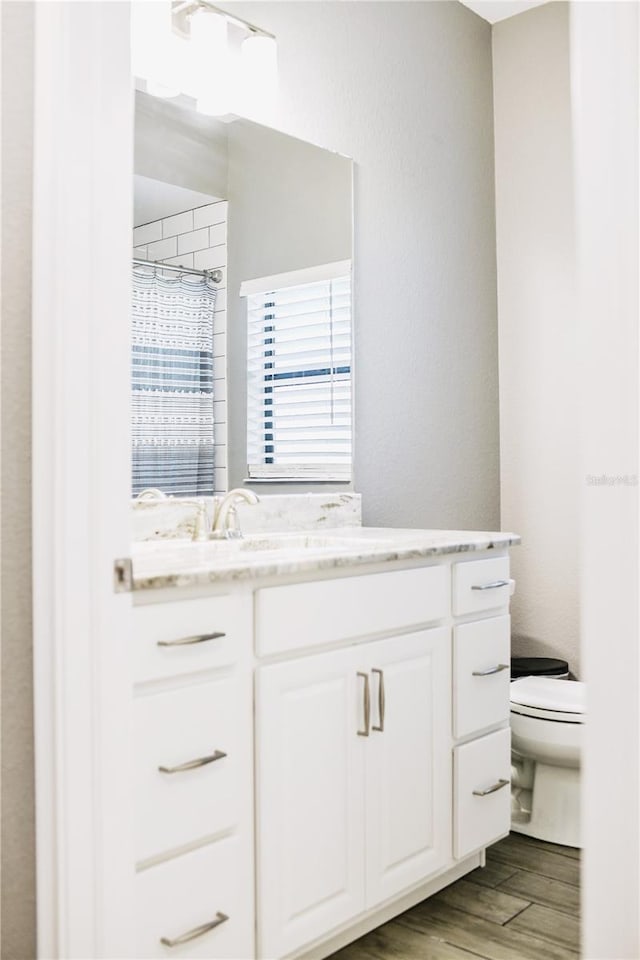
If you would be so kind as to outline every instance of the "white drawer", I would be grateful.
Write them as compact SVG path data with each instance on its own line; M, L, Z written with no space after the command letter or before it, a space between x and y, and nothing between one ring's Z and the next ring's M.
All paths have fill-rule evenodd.
M139 862L235 826L247 805L246 800L250 795L250 759L252 748L251 725L252 708L250 675L193 684L172 691L135 697L134 702L135 757L135 857ZM216 757L220 752L227 755L200 766L170 773L160 771L159 767L172 768L203 758Z
M252 863L251 848L247 838L234 835L136 874L135 888L136 960L144 958L206 958L212 960L246 960L254 956L254 937ZM220 914L229 918L212 929L182 945L169 946L161 943L161 938L174 940L220 918Z
M461 859L479 849L487 846L506 834L510 828L511 800L509 783L511 774L510 730L507 728L470 742L454 749L454 857Z
M135 647L134 682L142 682L224 666L236 662L243 647L246 654L250 650L252 621L251 596L230 595L218 597L134 606L134 639Z
M454 629L454 685L454 737L459 738L509 719L510 707L510 617L506 615L458 625Z
M439 620L448 614L450 598L449 571L446 565L265 588L256 592L256 648L259 656L325 644L375 633L387 633Z
M453 563L453 612L455 616L495 609L509 606L510 588L509 557Z

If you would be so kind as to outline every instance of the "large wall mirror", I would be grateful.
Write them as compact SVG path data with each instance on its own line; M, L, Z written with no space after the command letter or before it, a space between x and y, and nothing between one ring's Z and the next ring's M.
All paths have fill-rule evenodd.
M224 122L200 115L188 106L136 93L132 337L133 496L152 486L172 496L187 497L220 494L242 483L335 481L348 484L351 478L352 386L352 346L351 271L353 235L352 160L244 119Z

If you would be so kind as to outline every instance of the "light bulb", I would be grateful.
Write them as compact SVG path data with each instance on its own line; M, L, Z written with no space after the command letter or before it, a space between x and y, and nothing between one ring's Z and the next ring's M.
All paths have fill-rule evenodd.
M221 116L227 113L229 108L228 78L229 55L226 17L204 9L198 9L191 19L191 38L196 94L196 107L198 112L212 116Z

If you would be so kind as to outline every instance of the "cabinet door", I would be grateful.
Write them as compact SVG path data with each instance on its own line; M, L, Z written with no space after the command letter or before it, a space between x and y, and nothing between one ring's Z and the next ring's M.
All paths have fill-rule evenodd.
M364 800L363 753L368 739L357 735L364 722L364 678L356 676L363 658L362 650L351 648L260 668L257 672L256 708L258 835L258 919L259 957L281 957L320 936L364 910Z
M450 631L444 627L368 644L366 654L372 678L372 731L367 746L366 785L366 900L368 909L423 880L444 866L451 857L451 802L450 701L451 676Z

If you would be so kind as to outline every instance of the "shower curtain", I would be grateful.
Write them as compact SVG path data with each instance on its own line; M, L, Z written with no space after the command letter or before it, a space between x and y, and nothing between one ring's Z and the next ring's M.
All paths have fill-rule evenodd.
M142 267L133 266L132 328L132 476L134 497L146 487L156 487L169 495L186 497L212 495L214 483L213 352L213 320L217 287L208 279L185 274L168 278Z

